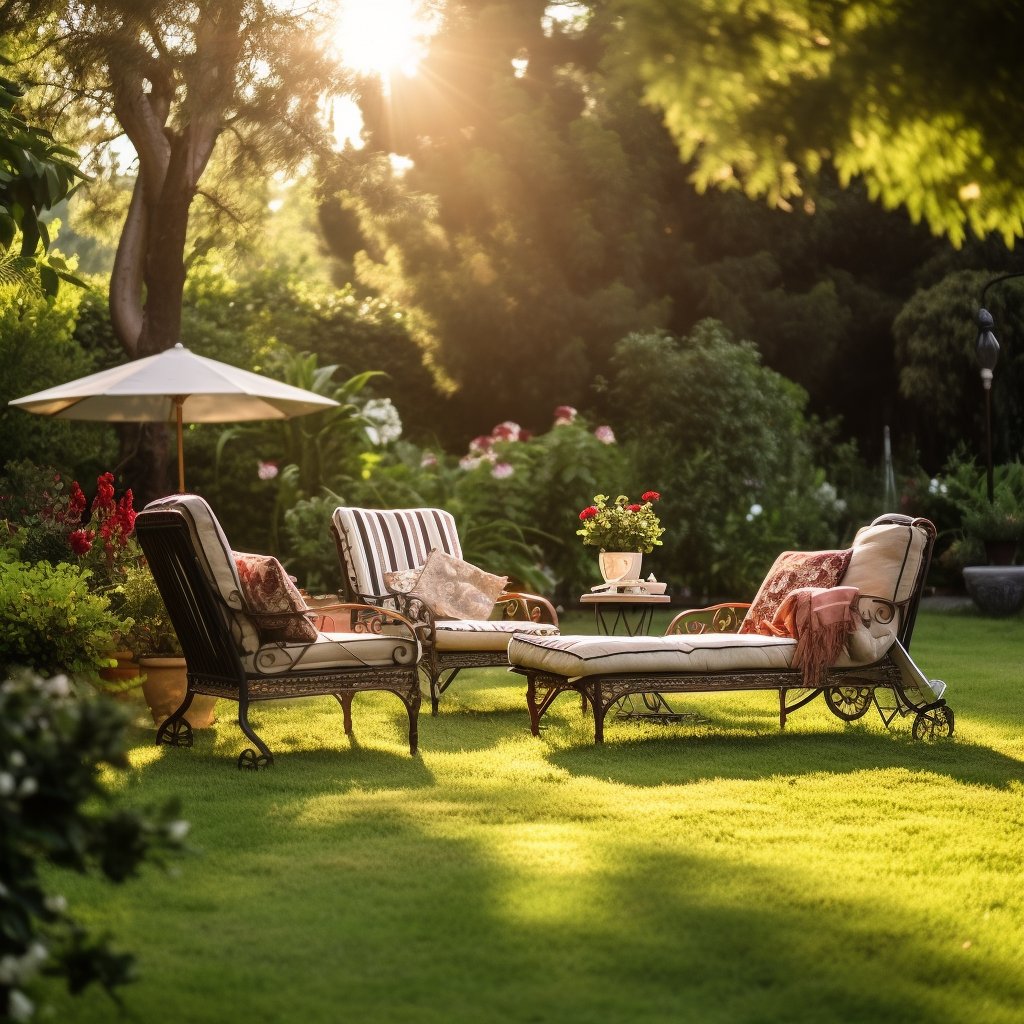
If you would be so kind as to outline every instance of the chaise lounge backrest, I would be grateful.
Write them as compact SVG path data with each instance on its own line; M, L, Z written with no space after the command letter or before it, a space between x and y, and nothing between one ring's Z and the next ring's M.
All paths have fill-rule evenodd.
M888 514L877 519L869 526L860 529L854 538L849 566L839 582L843 586L857 587L861 594L881 598L896 605L899 610L899 622L895 624L896 636L905 648L909 647L917 610L929 566L936 530L929 521L896 514Z
M350 507L338 507L332 517L332 526L344 572L343 577L347 600L364 601L373 604L393 604L384 582L384 573L388 571L416 569L423 565L430 550L437 548L457 558L462 558L462 551L453 515L444 510L435 508L393 509L385 510Z

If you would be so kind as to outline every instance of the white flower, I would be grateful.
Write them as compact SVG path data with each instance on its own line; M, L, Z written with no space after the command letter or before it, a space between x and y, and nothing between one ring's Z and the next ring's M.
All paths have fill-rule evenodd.
M594 436L602 443L608 445L616 443L616 439L613 431L611 427L607 425L600 425L594 431Z
M8 757L8 762L12 768L19 768L24 766L25 762L24 754L19 750L13 750Z
M167 826L167 834L170 839L176 842L182 842L186 837L190 829L190 823L186 820L180 819L170 822Z
M388 398L368 400L363 408L363 416L372 422L364 428L367 435L371 442L376 445L387 444L400 438L402 433L402 423L398 411Z
M8 1013L11 1019L19 1022L31 1020L35 1010L35 1006L33 1002L18 989L12 989L9 994L8 999Z
M763 511L763 507L757 503L753 503L750 508L745 518L748 522L752 522L757 517L761 515Z
M48 695L56 697L66 697L70 695L72 691L70 681L67 675L61 674L53 677L43 682L42 688Z
M478 457L470 455L466 455L461 458L459 462L459 467L466 471L472 470L478 467L482 460Z
M15 791L16 785L14 776L10 773L6 772L0 772L0 797L4 797L12 795Z
M515 470L513 466L506 462L497 462L492 469L491 474L495 479L506 479L514 475Z
M421 457L420 466L421 469L430 469L438 466L438 459L435 453L426 450Z
M0 959L0 984L10 985L18 979L20 972L20 959L9 954Z
M258 460L258 478L261 480L270 480L276 478L279 472L279 468L277 462Z
M36 779L32 777L25 777L22 781L19 788L18 795L24 797L33 795L38 789L38 783Z
M68 903L65 897L59 893L55 895L46 897L44 902L46 909L55 914L61 914L65 913L68 907Z

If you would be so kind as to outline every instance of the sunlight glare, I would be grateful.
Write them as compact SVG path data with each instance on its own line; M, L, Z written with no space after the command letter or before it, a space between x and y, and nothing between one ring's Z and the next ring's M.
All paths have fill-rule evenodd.
M427 51L427 41L436 30L436 24L419 0L340 0L333 38L342 62L358 72L378 74L383 79L399 71L408 77L414 76Z

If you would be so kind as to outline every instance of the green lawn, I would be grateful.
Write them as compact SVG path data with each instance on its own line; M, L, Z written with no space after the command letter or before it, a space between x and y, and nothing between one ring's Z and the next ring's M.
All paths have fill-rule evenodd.
M691 699L708 724L657 725L608 721L607 744L596 749L576 698L564 696L552 707L542 739L530 737L521 679L496 670L464 677L445 697L439 718L421 715L419 756L407 756L404 707L391 695L356 698L356 743L345 740L337 703L324 698L259 707L252 717L278 757L271 771L242 774L233 765L245 742L224 702L219 726L200 735L193 750L154 747L151 728L133 731L132 771L114 782L134 804L181 796L195 849L170 876L155 868L120 888L60 875L57 881L79 914L139 953L140 981L124 993L133 1020L199 1022L574 1022L1016 1022L1024 1016L1024 712L1024 618L996 622L970 614L924 613L914 638L914 655L927 675L946 679L957 716L957 737L934 744L912 742L906 720L886 733L875 713L850 727L816 701L779 732L774 694L704 695ZM108 998L94 992L74 1001L57 994L57 1019L90 1024L117 1018Z

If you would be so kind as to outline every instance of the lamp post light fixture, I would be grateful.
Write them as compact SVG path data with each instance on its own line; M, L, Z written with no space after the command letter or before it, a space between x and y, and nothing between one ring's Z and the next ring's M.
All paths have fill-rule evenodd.
M977 319L979 334L976 346L976 354L981 370L981 380L985 395L986 443L987 496L990 504L994 501L991 416L991 391L994 369L998 360L999 344L992 330L994 321L989 311L983 307L979 311Z
M992 330L994 323L992 315L984 306L986 293L991 286L1011 278L1024 277L1024 272L1013 272L996 277L986 283L981 293L981 307L977 315L977 322L979 333L976 345L976 354L981 370L981 379L985 395L986 415L986 443L987 495L990 505L994 500L991 417L991 391L994 369L998 359L1000 346Z

